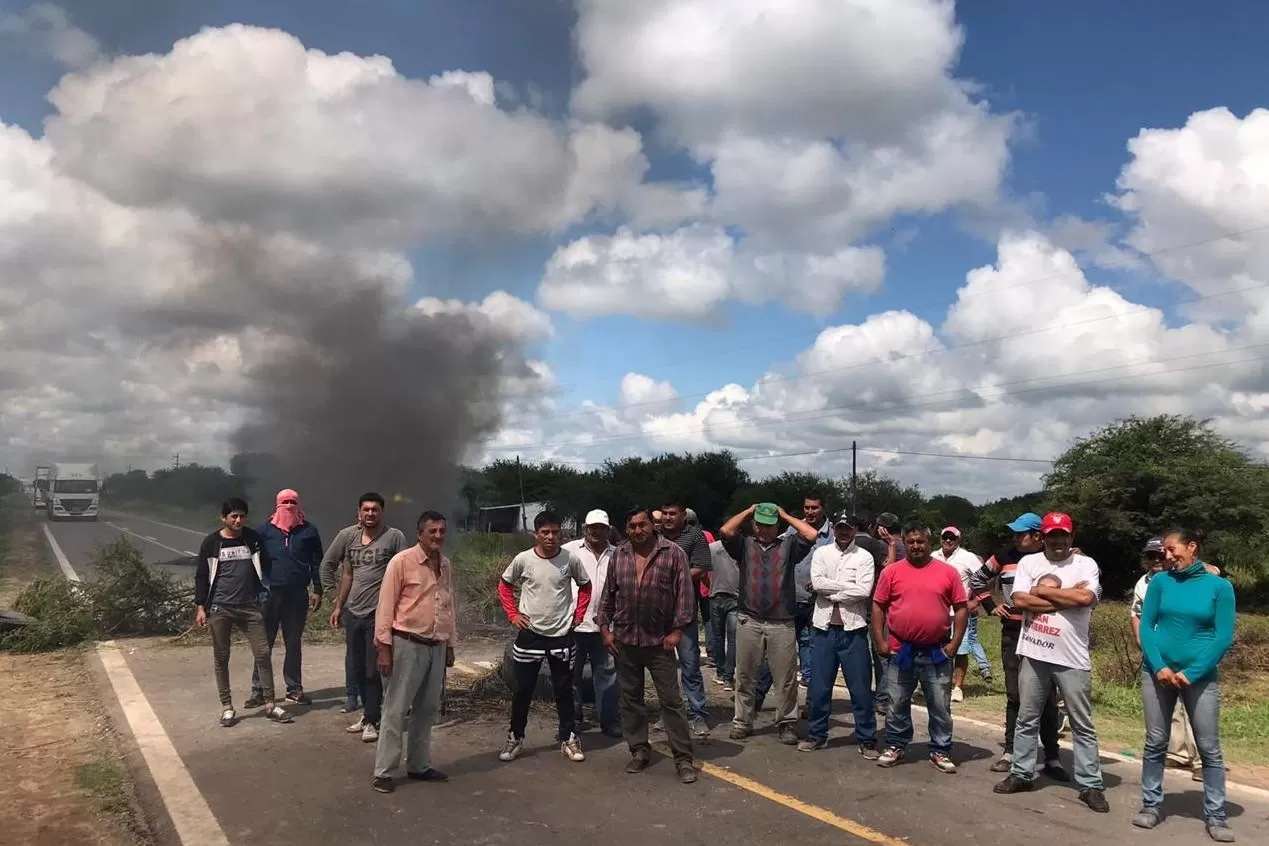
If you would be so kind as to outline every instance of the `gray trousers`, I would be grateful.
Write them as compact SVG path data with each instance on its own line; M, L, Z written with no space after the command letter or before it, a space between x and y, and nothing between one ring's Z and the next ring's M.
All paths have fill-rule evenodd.
M1074 781L1082 789L1103 789L1103 782L1097 734L1093 720L1091 672L1023 657L1019 672L1020 707L1015 731L1012 775L1028 781L1034 778L1037 763L1039 729L1042 715L1054 689L1061 693L1071 728L1074 757Z
M229 679L229 662L232 631L236 628L245 634L252 652L263 698L267 702L273 702L275 693L271 660L271 651L267 637L263 613L260 603L248 605L228 605L213 604L208 608L207 615L213 646L214 674L221 705L226 708L233 707Z
M775 721L777 726L792 725L798 720L797 653L795 624L793 620L761 620L740 612L737 616L736 637L736 691L733 725L746 729L753 729L755 693L764 658L770 667L777 712Z
M407 711L410 712L406 752L406 773L419 773L430 769L430 733L440 708L445 670L446 644L425 645L394 635L392 673L386 680L374 767L374 778L391 776L401 763Z

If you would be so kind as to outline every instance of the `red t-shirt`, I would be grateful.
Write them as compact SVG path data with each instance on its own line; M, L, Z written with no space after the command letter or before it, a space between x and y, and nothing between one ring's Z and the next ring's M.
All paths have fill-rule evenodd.
M886 609L886 624L889 630L889 642L892 649L898 650L903 642L929 646L944 642L949 635L950 615L953 604L966 603L966 594L959 575L953 567L939 560L933 560L921 567L915 567L904 558L884 569L875 589L874 600Z

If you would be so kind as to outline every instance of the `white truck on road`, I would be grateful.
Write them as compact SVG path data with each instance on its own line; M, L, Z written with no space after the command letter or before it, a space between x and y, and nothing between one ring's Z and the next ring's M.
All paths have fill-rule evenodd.
M98 465L94 463L54 463L50 479L47 512L48 519L53 521L75 519L97 520L99 505L99 484Z
M52 468L48 466L40 466L35 469L34 477L32 481L32 496L34 508L43 510L47 508L48 502L50 479Z

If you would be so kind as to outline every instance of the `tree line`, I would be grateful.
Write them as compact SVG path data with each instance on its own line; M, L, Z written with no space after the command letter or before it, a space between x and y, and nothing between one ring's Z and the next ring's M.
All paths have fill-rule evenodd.
M586 471L562 463L503 460L464 470L453 516L460 525L477 525L480 509L538 501L579 524L588 510L602 507L616 518L637 504L659 505L669 496L680 496L693 507L705 528L717 528L730 515L756 501L773 501L795 513L808 493L822 496L829 511L841 508L894 513L905 523L938 529L949 524L962 528L965 546L985 557L1010 539L1005 524L1024 511L1066 510L1075 519L1078 545L1101 563L1107 595L1117 597L1130 589L1140 572L1140 551L1145 539L1174 527L1202 528L1210 535L1206 555L1231 575L1243 605L1269 603L1269 467L1214 431L1209 422L1177 415L1121 419L1077 441L1059 457L1037 491L978 505L957 494L926 495L917 484L907 485L870 470L852 478L791 471L755 480L728 451L615 459ZM108 477L105 495L116 502L139 501L200 509L248 489L247 458L236 455L229 469L192 465L146 473L140 470Z

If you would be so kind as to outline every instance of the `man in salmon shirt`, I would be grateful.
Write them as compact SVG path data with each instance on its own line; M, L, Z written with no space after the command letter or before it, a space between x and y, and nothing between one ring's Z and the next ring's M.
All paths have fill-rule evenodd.
M374 767L373 790L390 794L395 788L393 776L402 761L403 734L409 737L405 756L407 778L423 782L446 782L448 776L431 766L430 733L440 706L446 668L453 666L456 625L452 563L442 554L447 526L446 518L437 511L424 511L417 520L417 544L396 554L389 562L384 573L375 614L374 642L378 673L386 682ZM409 717L409 732L405 732L407 713Z
M966 593L959 574L951 565L933 558L930 528L909 528L904 534L906 557L883 569L873 596L872 635L877 654L890 659L887 676L890 699L886 720L886 748L878 760L878 766L892 767L900 763L913 736L910 702L919 681L928 709L931 765L945 773L956 773L957 767L950 756L952 746L951 683L954 657L965 634L968 618Z

